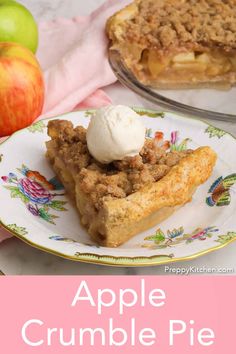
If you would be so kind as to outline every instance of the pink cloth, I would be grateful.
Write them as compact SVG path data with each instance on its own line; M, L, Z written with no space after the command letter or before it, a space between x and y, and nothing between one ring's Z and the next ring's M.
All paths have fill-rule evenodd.
M41 43L38 54L39 60L45 72L46 92L46 99L43 113L43 117L48 117L68 112L74 109L82 102L82 107L88 106L83 101L89 97L88 102L90 106L99 106L111 103L106 95L96 91L98 89L116 81L116 78L111 69L107 59L107 51L108 41L105 32L105 24L107 20L112 14L128 4L132 0L108 0L88 17L76 17L71 20L63 19L58 19L49 23L42 23L40 26Z
M37 56L44 71L46 94L43 112L39 119L57 115L74 110L77 108L100 107L111 103L109 98L100 88L117 81L109 65L107 58L107 47L108 43L104 29L106 21L111 15L131 2L131 0L107 0L104 4L89 16L83 17L79 16L72 19L68 19L60 18L53 21L39 24L40 42L39 48ZM0 242L11 236L1 229L0 232Z

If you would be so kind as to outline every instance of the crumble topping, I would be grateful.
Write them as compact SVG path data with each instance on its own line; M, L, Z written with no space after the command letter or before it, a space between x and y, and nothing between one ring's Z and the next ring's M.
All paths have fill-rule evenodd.
M48 128L48 134L52 139L60 157L66 164L70 168L74 171L84 193L89 194L92 201L97 209L103 202L109 198L123 198L139 190L147 184L155 182L164 177L170 170L174 166L183 158L192 152L192 150L168 152L166 148L158 146L154 139L147 139L139 155L132 157L128 157L121 161L115 161L107 165L104 165L95 160L90 154L87 147L86 138L86 129L80 126L74 128L72 123L68 121L58 120L49 121Z
M136 2L138 9L138 14L135 14L132 18L125 21L121 24L123 28L122 33L118 36L126 43L137 43L141 46L150 47L155 47L161 49L168 49L171 47L178 48L182 46L186 48L191 45L195 44L196 50L202 46L213 47L221 47L228 51L236 48L236 0L140 0Z

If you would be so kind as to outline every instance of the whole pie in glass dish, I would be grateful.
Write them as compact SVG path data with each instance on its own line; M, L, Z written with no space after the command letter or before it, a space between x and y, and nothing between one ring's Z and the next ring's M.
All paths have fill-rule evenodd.
M236 0L136 0L109 19L106 27L108 36L110 40L110 50L118 51L123 61L130 71L135 75L138 80L147 85L162 89L191 88L209 88L228 89L236 83Z
M88 130L81 126L74 127L70 121L62 120L51 120L48 125L48 134L51 139L47 144L47 156L54 170L78 208L81 222L95 242L102 246L117 247L125 242L135 235L154 226L167 218L179 208L190 201L198 186L205 182L211 176L216 160L216 153L209 147L201 147L195 150L173 151L169 150L168 142L159 145L160 137L141 139L142 128L138 126L134 127L133 122L125 124L125 119L129 120L129 116L121 118L119 111L121 108L113 107L102 109L96 117L92 117ZM121 159L119 151L125 151L120 145L122 138L116 137L116 132L121 133L130 135L130 142L126 143L126 155ZM103 126L104 141L100 142L100 127ZM105 145L105 141L110 141L110 150ZM112 160L112 155L120 159ZM143 143L138 147L137 140ZM107 119L102 121L103 114ZM124 128L119 127L120 121ZM126 114L133 115L126 110ZM107 125L110 130L105 131ZM123 141L127 141L125 135ZM113 142L108 140L112 137ZM92 144L95 150L91 149ZM112 120L111 112L114 116ZM112 150L115 155L111 154ZM90 151L94 152L93 156Z

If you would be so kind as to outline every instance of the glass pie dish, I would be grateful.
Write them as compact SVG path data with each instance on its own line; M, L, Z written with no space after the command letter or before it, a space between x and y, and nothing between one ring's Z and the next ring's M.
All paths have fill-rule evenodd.
M113 71L121 83L139 95L163 109L168 111L177 112L183 115L207 119L236 122L236 86L228 90L200 89L158 90L143 84L135 78L131 71L127 68L118 51L114 50L109 50L109 61Z

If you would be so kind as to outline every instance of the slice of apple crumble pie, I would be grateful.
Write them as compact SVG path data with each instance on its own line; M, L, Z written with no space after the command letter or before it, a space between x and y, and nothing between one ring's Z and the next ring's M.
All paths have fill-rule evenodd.
M68 193L74 201L78 209L82 224L88 231L94 241L103 246L114 247L121 245L133 236L159 223L168 217L176 210L190 201L197 187L208 179L211 174L216 161L216 153L209 147L201 147L195 150L177 151L170 151L165 145L159 146L154 139L147 138L139 153L133 156L126 156L121 160L115 160L105 164L100 162L93 157L89 151L86 135L86 129L81 126L74 127L70 121L60 120L51 120L48 125L48 133L51 139L47 144L47 157Z

